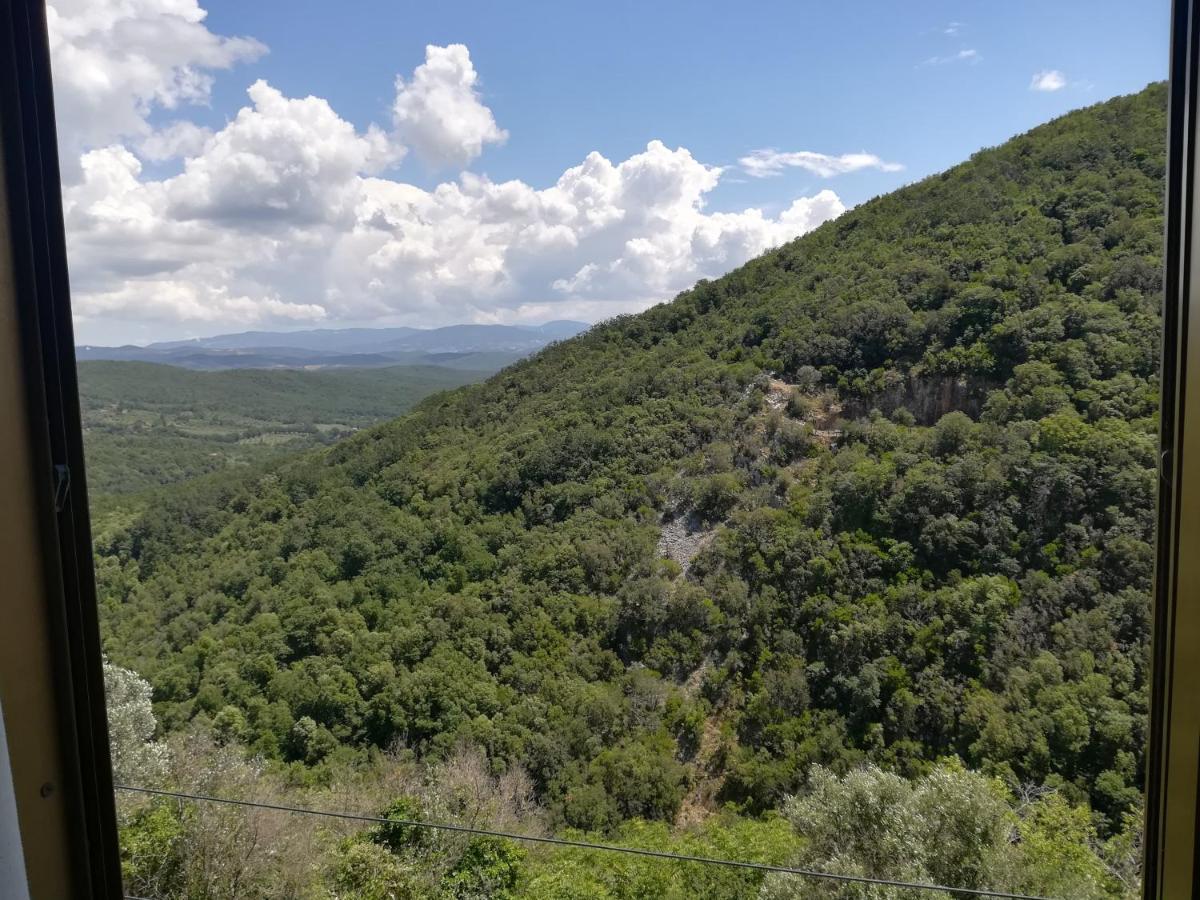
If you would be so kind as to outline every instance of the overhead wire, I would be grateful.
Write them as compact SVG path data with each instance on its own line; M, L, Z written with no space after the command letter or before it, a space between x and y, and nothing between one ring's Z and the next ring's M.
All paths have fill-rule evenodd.
M136 786L114 784L116 790L170 798L362 822L443 831L604 852L621 853L685 863L694 863L792 875L806 878L925 891L939 891L963 897L987 897L999 900L1051 900L1043 896L976 888L956 887L939 884L836 873L773 864L725 859L582 841L564 838L530 835L451 823L441 823L332 811Z

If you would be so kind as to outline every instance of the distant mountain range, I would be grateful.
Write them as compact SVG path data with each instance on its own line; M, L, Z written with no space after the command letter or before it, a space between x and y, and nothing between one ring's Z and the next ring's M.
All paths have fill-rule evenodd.
M383 328L320 329L285 332L250 331L195 339L113 347L82 345L75 349L78 361L105 360L153 362L196 369L346 367L370 367L404 365L434 365L456 369L494 371L557 340L567 339L591 327L578 321L554 321L539 326L463 324L431 329L405 327Z

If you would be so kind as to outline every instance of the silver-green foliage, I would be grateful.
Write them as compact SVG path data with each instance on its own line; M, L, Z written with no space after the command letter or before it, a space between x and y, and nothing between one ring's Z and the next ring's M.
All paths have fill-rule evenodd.
M151 784L162 776L166 763L166 749L154 739L157 724L152 708L152 690L150 684L134 671L117 666L105 661L103 667L108 715L109 737L114 781L119 784L132 785Z
M911 781L872 766L841 776L819 766L810 773L810 791L787 802L784 812L804 841L796 866L838 874L947 885L958 888L991 889L1083 900L1121 895L1093 846L1095 836L1085 810L1071 807L1057 794L1048 793L1018 808L1002 782L968 770L957 763L946 763ZM760 894L762 900L788 900L801 897L846 900L905 900L915 895L912 889L891 886L815 880L777 874L767 879ZM954 894L928 891L922 896L950 900Z

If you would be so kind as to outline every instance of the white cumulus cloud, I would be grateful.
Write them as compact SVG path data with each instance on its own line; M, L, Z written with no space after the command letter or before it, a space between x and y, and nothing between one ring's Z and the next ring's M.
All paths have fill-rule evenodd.
M177 120L164 127L154 130L136 144L138 155L144 159L157 162L199 154L207 140L212 136L211 130L186 120Z
M204 104L209 100L213 71L227 69L237 63L259 57L267 48L252 38L215 36L204 24L206 13L195 0L48 0L47 21L52 58L57 122L66 171L71 175L80 150L124 138L145 138L152 130L146 119L154 107L174 110L187 105Z
M478 157L487 143L503 143L508 133L498 126L491 111L482 101L476 86L478 79L467 48L459 43L443 47L427 45L425 62L416 68L409 82L397 77L397 94L393 110L396 127L401 139L408 143L425 162L437 167L463 166Z
M713 277L844 212L844 206L832 190L796 200L776 217L753 208L735 212L708 212L704 201L720 180L720 169L656 141L626 160L614 162L595 152L540 190L521 181L497 182L467 173L428 190L368 172L376 140L352 129L325 107L315 116L308 100L289 100L260 83L255 107L245 109L174 177L145 179L137 156L119 145L91 151L83 159L84 178L65 192L77 311L84 332L171 322L187 325L278 325L297 320L357 322L383 321L422 325L570 317L601 318L666 300L702 277ZM300 134L315 152L300 154ZM244 138L247 129L263 140L261 146Z
M777 215L755 208L716 212L707 206L724 170L696 159L687 149L654 141L625 160L611 160L596 151L541 186L464 172L426 189L394 174L407 146L433 164L464 166L505 135L477 94L477 78L466 47L430 47L409 80L400 82L393 132L348 122L321 97L290 97L262 79L248 86L246 104L213 132L180 117L155 130L146 125L146 110L164 98L131 83L113 103L134 113L127 124L77 133L84 149L74 157L78 175L63 188L76 320L81 340L113 344L253 326L278 327L296 323L437 325L458 322L516 322L575 317L594 320L660 303L704 277L716 276L839 215L846 208L832 190L794 199ZM244 50L203 29L203 12L186 0L127 0L121 14L158 23L167 10L200 29L198 40L226 64ZM895 168L869 155L780 154L774 163L759 153L750 155L761 169L794 165L830 175L866 167ZM196 52L182 47L159 60L159 70L170 73L200 66ZM172 175L152 176L145 163L175 158ZM91 26L61 18L58 34L93 33ZM204 94L183 91L174 102Z
M1030 90L1042 92L1053 92L1063 89L1067 84L1066 76L1061 71L1052 69L1037 72L1032 77L1030 84Z
M229 223L238 220L259 230L277 222L292 226L347 220L356 199L356 177L359 173L378 171L397 159L403 151L374 126L361 133L336 114L324 98L290 99L261 79L247 91L253 105L242 108L232 122L206 142L201 153L186 160L183 174L168 182L171 212L182 219L199 218Z
M769 148L756 150L738 160L744 172L754 177L769 177L779 175L787 168L800 168L825 178L866 169L874 169L887 172L903 171L903 165L886 161L873 154L863 152L834 156L808 151L783 152Z

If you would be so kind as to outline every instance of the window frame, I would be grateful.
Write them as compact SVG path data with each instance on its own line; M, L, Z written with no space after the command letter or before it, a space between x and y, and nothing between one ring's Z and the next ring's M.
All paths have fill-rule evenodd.
M12 0L0 6L0 135L12 270L24 385L27 436L44 587L41 606L6 602L6 613L39 620L49 640L52 708L39 718L13 716L5 722L10 748L21 741L56 744L58 781L18 786L17 809L29 885L34 890L67 876L74 897L123 898L108 732L75 360L45 4L42 0ZM20 797L59 798L67 825L57 844L35 827L45 814L35 803L22 803ZM56 722L56 735L48 739L47 722ZM32 659L38 647L19 648ZM20 477L13 471L0 477Z
M26 856L69 860L78 897L115 898L123 895L108 743L99 625L92 557L44 0L11 0L0 12L0 137L8 202L9 237L20 309L19 320L29 428L47 595L39 614L47 619L54 646L54 701L67 805L74 825L61 848L26 847ZM1197 860L1200 853L1200 635L1200 539L1200 314L1192 315L1192 296L1200 298L1200 228L1195 221L1200 192L1196 171L1200 41L1200 0L1173 0L1171 25L1165 228L1159 496L1155 583L1152 603L1150 713L1147 756L1143 896L1148 900L1200 895ZM18 740L31 723L16 719L5 723L10 741ZM35 814L18 808L18 820Z
M1156 570L1152 605L1149 745L1146 760L1146 809L1143 855L1143 897L1172 898L1198 895L1196 861L1200 848L1200 706L1195 699L1200 680L1200 556L1194 549L1200 546L1200 315L1193 315L1193 298L1200 300L1200 233L1196 220L1200 183L1196 179L1198 73L1200 66L1200 1L1174 0L1171 16L1166 200L1164 234L1164 283L1160 418L1160 456Z

